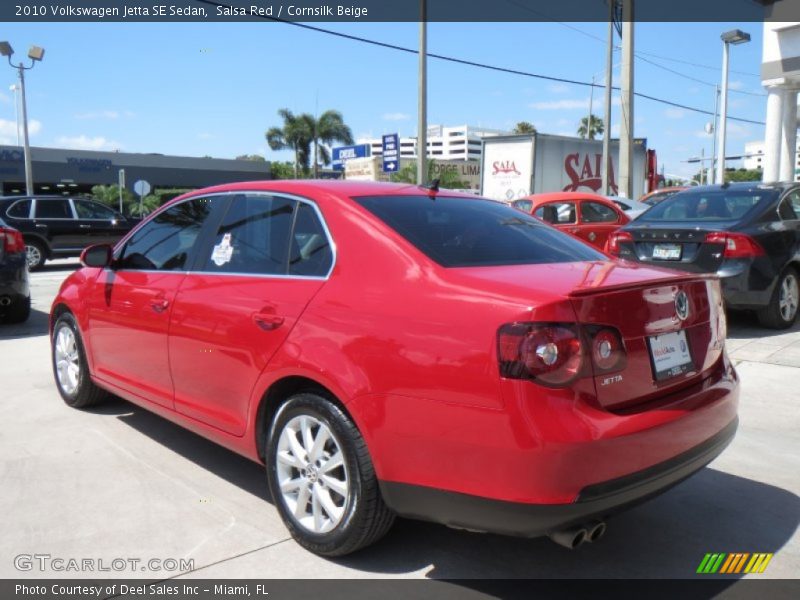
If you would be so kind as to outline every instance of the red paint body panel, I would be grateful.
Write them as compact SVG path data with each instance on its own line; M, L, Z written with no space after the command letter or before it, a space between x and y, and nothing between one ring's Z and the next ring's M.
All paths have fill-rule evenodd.
M366 441L379 478L513 502L550 504L573 502L583 487L629 474L670 459L712 437L736 417L738 378L723 349L724 315L719 311L718 284L711 279L615 261L448 269L439 266L349 197L419 193L413 186L305 181L301 182L250 182L213 188L202 193L254 190L285 192L312 200L318 207L336 245L336 263L327 280L187 274L142 279L148 293L125 289L137 276L84 268L66 279L53 307L64 305L76 315L88 352L93 378L100 385L258 462L257 411L271 385L287 377L303 376L325 387L345 405ZM606 391L591 373L560 390L530 382L499 377L496 334L502 324L527 321L610 325L620 331L628 352L627 365L614 392ZM648 361L646 337L686 329L695 362L695 372L678 380L656 383ZM674 296L685 290L694 309L685 323L674 319ZM273 313L285 319L279 327L266 331L253 322L254 313ZM156 315L147 303L160 293L171 302L168 310ZM115 303L129 301L138 307L133 320L114 311ZM149 370L156 355L162 373L155 378Z

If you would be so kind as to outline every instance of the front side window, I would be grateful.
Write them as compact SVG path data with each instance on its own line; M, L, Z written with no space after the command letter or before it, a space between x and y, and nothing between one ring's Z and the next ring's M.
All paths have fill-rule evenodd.
M6 214L10 217L19 218L29 218L30 214L31 206L32 202L29 198L25 200L21 200L13 204L8 210Z
M385 223L432 260L445 267L467 267L608 260L605 256L570 236L543 224L538 220L509 206L482 198L470 199L441 196L414 195L410 196L375 196L354 198L360 205Z
M35 211L35 218L40 219L72 219L73 217L68 199L56 199L54 200L37 200Z
M514 207L524 212L530 212L534 203L530 200L526 200L517 200L512 203Z
M262 195L243 195L234 198L214 238L213 246L202 270L217 273L240 273L270 275L283 274L287 272L289 240L294 215L295 201L284 198Z
M534 215L545 222L558 225L565 224L573 224L577 223L577 216L574 202L555 202L538 207Z
M173 206L157 215L136 231L126 244L117 263L119 269L148 270L187 270L189 257L205 221L211 213L214 198L195 198Z
M77 199L73 201L74 203L75 209L79 219L106 220L112 220L118 218L117 213L108 207L102 205L88 200Z
M618 221L618 215L612 208L597 202L585 201L581 203L581 221L588 223L613 223Z

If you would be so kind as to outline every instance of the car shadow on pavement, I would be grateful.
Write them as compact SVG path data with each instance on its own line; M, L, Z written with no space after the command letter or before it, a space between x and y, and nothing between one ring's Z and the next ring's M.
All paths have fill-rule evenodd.
M728 331L727 338L735 340L741 339L756 340L760 338L767 338L785 335L800 331L800 317L791 328L783 329L771 329L763 327L759 322L755 313L746 311L735 311L728 314Z
M608 532L602 540L570 552L545 538L528 539L459 531L435 524L399 519L386 537L368 550L333 562L358 570L394 577L425 570L427 577L435 579L504 578L693 578L704 555L711 552L774 552L773 565L780 560L779 550L792 538L800 523L800 497L779 487L705 468L694 476L659 497L608 520ZM262 467L162 418L121 400L115 399L92 411L114 416L148 437L249 493L272 503L266 488Z
M32 307L28 320L23 323L13 324L6 324L0 323L0 339L16 339L32 337L44 335L48 335L49 331L49 314Z

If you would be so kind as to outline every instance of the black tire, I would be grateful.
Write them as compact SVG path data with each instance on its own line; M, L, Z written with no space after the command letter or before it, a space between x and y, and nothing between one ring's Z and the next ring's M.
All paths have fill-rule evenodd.
M758 319L762 326L773 329L785 329L791 327L796 321L798 312L797 299L799 282L797 270L790 266L785 269L778 279L768 306L762 309L757 312ZM794 299L794 304L793 313L785 308L782 310L781 303L784 298L782 296L786 293L785 286L793 287Z
M383 501L370 457L363 438L349 417L332 401L313 393L301 393L289 398L278 410L269 429L266 442L266 468L269 488L280 515L294 539L303 547L316 554L329 557L346 555L372 544L385 535L392 526L395 516ZM277 458L283 432L287 425L303 415L327 427L332 434L331 445L325 445L325 454L332 447L340 452L346 469L347 493L338 495L343 511L339 521L330 531L318 533L303 525L293 514L280 488L280 476ZM316 468L310 484L306 483L309 489L325 489L324 460L317 479ZM283 466L283 470L292 470L307 483L310 479L297 468ZM309 491L304 506L313 506L314 491ZM328 487L328 499L334 498L333 487ZM320 432L316 429L315 438Z
M12 302L9 306L5 308L4 313L2 317L2 321L9 324L15 324L22 323L28 320L31 308L31 302L30 297L24 298L20 297L12 301Z
M64 313L56 320L51 341L51 357L56 386L61 396L67 405L74 408L86 408L97 404L107 396L107 392L96 386L91 380L89 373L85 352L79 330L72 314ZM69 353L75 356L75 363L78 368L74 389L69 389L68 385L62 383L59 378L59 367L57 357L57 345L59 341L59 335L62 330L69 330L72 334L74 341L74 352Z
M40 269L45 265L47 251L45 247L41 242L34 240L25 240L26 252L26 259L28 262L28 267L29 271L35 271Z

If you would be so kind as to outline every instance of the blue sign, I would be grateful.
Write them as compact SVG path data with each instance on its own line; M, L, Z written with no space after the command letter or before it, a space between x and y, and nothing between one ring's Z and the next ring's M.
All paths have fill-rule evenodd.
M383 150L382 160L383 172L389 173L392 172L396 172L399 170L400 150L399 135L395 133L395 134L382 135L382 152Z
M334 170L343 171L345 167L345 164L349 159L366 157L370 156L370 144L361 144L359 145L336 147L332 148L332 167Z

